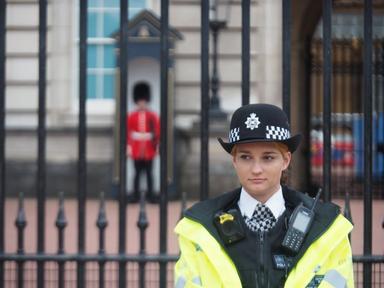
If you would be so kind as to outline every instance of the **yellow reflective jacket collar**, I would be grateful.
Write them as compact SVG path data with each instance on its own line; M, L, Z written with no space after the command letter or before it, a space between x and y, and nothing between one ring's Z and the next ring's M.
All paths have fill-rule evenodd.
M237 272L237 270L232 261L225 252L224 254L221 244L199 223L187 218L183 218L177 225L175 229L175 233L187 239L192 242L196 244L196 251L201 251L199 252L204 253L212 264L223 283L225 283L225 287L241 287L241 282Z
M202 224L211 235L224 247L224 243L219 235L217 230L214 224L214 215L219 211L225 211L229 209L229 207L236 205L236 204L240 196L241 187L230 192L225 193L215 198L209 199L202 202L197 203L194 205L184 213L185 217L193 220Z
M215 227L213 221L214 215L219 211L226 211L228 208L236 205L240 195L241 187L230 192L225 193L215 198L197 203L185 212L184 216L202 224L207 230L220 244L224 246L224 244ZM332 203L326 203L318 202L315 211L315 219L298 255L294 259L294 263L305 253L306 249L328 229L340 213L340 208L336 205ZM314 201L314 199L302 193L283 186L282 188L283 194L286 204L286 208L291 212L302 202L306 207L311 208Z
M340 214L339 214L329 228L312 243L298 261L288 278L285 287L297 287L305 283L309 283L313 276L315 275L317 268L321 268L330 256L329 253L339 246L342 241L346 239L347 236L353 228L352 224L344 217Z
M185 212L184 216L201 224L220 245L225 246L215 227L213 221L214 216L218 211L225 210L232 206L236 205L240 195L241 187L230 192L225 193L215 198L209 199L205 201L197 203ZM296 264L305 253L309 246L324 233L325 233L335 220L340 213L340 209L337 205L328 202L326 203L318 202L315 211L315 218L309 231L298 254L293 257L292 265L290 270L293 269ZM282 188L283 196L286 202L287 209L291 211L302 202L306 207L311 208L314 201L314 199L303 193L290 189L284 185Z
M324 203L322 202L318 202L315 208L315 217L310 229L304 240L304 241L298 254L293 257L292 266L290 270L293 269L296 264L302 257L306 252L310 245L322 236L329 228L333 224L340 213L340 208L336 205L332 203L328 202ZM313 204L314 199L300 192L295 191L283 186L283 195L285 199L286 203L286 207L292 211L297 206L302 202L307 208L311 208Z
M216 270L222 282L226 284L224 287L241 287L241 282L236 269L232 261L222 249L220 245L204 227L199 223L187 218L183 218L178 224L175 229L176 233L192 242L198 247L195 248L205 254L212 265ZM311 245L307 251L299 261L297 265L289 275L284 287L297 287L305 283L309 283L314 274L313 268L323 264L329 256L327 253L318 253L319 246L326 247L328 251L332 251L348 234L353 228L350 222L340 214L331 225L331 227L315 241L319 244L315 246Z

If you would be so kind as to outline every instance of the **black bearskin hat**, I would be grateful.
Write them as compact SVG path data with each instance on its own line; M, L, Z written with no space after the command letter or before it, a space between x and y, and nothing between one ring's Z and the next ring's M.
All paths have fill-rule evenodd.
M135 84L133 90L133 98L135 103L136 103L140 100L144 100L148 102L150 102L150 86L145 82L139 82Z

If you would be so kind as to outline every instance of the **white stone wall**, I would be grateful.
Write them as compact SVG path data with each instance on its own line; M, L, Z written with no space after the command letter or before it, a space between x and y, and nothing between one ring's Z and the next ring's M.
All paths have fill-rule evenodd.
M260 36L259 56L258 61L260 61L260 70L256 72L258 75L259 91L259 101L266 102L278 105L281 105L282 91L282 9L281 0L262 0L263 4L261 6L262 13L261 14L262 22L259 30Z
M39 23L39 10L38 1L20 1L12 0L7 2L7 36L6 40L7 46L6 81L7 127L14 128L32 128L37 126L38 86L38 49L39 37L38 33ZM65 116L72 114L73 98L74 71L73 66L73 55L75 44L73 21L73 0L66 1L49 1L47 9L48 24L47 39L47 66L46 77L47 85L46 89L47 105L47 127L59 127L66 126Z
M7 27L6 44L6 101L7 115L6 122L7 126L11 126L22 125L23 121L27 125L36 125L36 118L31 115L32 111L37 109L37 102L38 56L38 7L36 1L27 1L23 2L17 1L8 1L7 6L7 16L6 23Z
M23 1L8 1L7 10L7 103L8 114L7 123L10 126L36 126L36 119L33 115L37 108L38 60L38 4L37 0ZM48 7L48 48L47 93L48 125L59 126L74 124L73 115L77 104L78 42L78 12L75 0L62 1L50 0ZM281 91L281 0L259 0L251 2L251 102L261 101L279 103ZM198 112L200 105L200 0L172 0L170 6L170 25L180 31L185 38L177 43L175 53L176 62L175 73L175 91L176 111L193 110ZM220 92L223 110L230 112L240 105L241 93L241 0L232 1L228 28L219 35L219 72L222 83ZM155 12L160 14L158 1L148 1ZM11 117L16 112L28 115L28 121L20 121L27 118ZM109 117L105 120L109 121L113 119Z
M7 113L6 124L10 129L35 129L37 125L38 83L38 0L9 0L7 4L7 81L6 95ZM78 0L50 0L48 5L47 72L47 128L58 129L77 126L78 94ZM183 35L184 39L177 42L175 52L175 81L174 85L176 118L174 125L188 129L199 118L200 102L200 0L170 0L170 25L180 31ZM281 0L251 0L251 36L250 81L251 102L268 102L280 104L281 90ZM223 110L230 113L241 104L241 0L233 0L227 29L219 35L219 70L221 81L221 88L219 93ZM92 109L103 104L93 103L88 111L87 124L91 127L113 127L113 105L109 105L110 109ZM147 0L154 13L160 14L160 1ZM9 138L8 152L18 157L16 147ZM63 145L63 151L72 145ZM68 153L72 159L74 153Z
M281 105L281 42L281 0L260 0L251 2L251 31L250 84L250 102L267 102ZM172 0L170 10L170 25L179 30L185 38L176 45L175 91L176 109L180 112L185 111L198 113L200 108L200 44L200 1ZM230 114L236 107L241 106L241 0L232 1L228 28L221 32L219 36L219 61L218 65L221 87L219 94L221 98L221 106L224 111ZM181 115L179 113L175 123L181 127L190 127L198 117L189 114ZM210 70L213 64L210 63Z

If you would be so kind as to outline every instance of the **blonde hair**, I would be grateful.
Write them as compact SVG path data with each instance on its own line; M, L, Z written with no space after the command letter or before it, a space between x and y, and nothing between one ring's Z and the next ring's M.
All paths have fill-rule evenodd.
M289 181L289 177L291 168L291 164L289 164L289 165L282 173L280 180L281 185L288 185ZM273 142L275 146L279 151L282 155L284 158L286 154L286 153L290 152L287 145L284 144L279 142Z
M278 142L271 142L274 144L275 148L279 150L280 153L284 156L285 153L289 152L288 146L282 143Z
M237 152L237 145L235 144L232 149L230 153L232 156L235 156Z

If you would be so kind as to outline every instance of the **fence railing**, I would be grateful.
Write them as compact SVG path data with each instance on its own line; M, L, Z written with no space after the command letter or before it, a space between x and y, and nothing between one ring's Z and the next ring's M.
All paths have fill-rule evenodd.
M24 253L24 243L27 239L24 231L27 219L23 207L22 196L15 224L18 230L18 244L16 253L5 253L5 185L6 181L5 148L6 133L5 120L5 92L6 32L7 4L5 0L0 0L0 287L25 287L30 282L38 283L36 287L84 287L95 284L95 287L151 287L169 287L172 282L172 267L178 256L167 253L168 209L167 140L168 91L169 45L167 36L169 31L169 0L161 0L161 143L160 147L161 171L159 222L159 253L151 255L146 252L145 241L147 222L145 206L141 202L138 226L140 233L140 249L138 254L128 254L126 247L126 213L127 209L126 180L126 138L127 86L125 81L120 81L119 137L120 141L119 149L118 216L118 253L114 255L106 253L104 248L105 228L108 223L104 213L104 199L101 200L97 223L99 231L99 251L95 254L86 253L86 229L85 220L87 209L87 161L86 157L87 125L86 97L87 87L86 75L87 59L87 0L79 1L79 104L78 145L78 189L77 198L78 206L77 253L69 254L64 252L64 231L67 225L61 204L56 221L58 237L58 252L54 254L47 254L45 244L46 161L46 129L45 125L46 99L46 68L47 0L39 0L39 70L38 151L37 196L37 250L35 254ZM383 285L383 256L372 256L372 116L372 0L364 0L364 91L363 95L364 123L364 256L354 256L357 286L372 287L372 282L379 286ZM324 57L323 82L323 133L324 137L323 180L325 200L331 201L331 137L332 57L331 32L332 0L323 0L323 53ZM205 200L208 196L208 182L209 88L209 1L201 1L201 190L200 198ZM283 108L290 117L291 99L290 95L291 71L291 0L282 0L283 11ZM242 0L242 104L249 103L250 16L250 0ZM127 62L129 51L127 32L128 1L120 0L119 63L120 79L128 79Z

